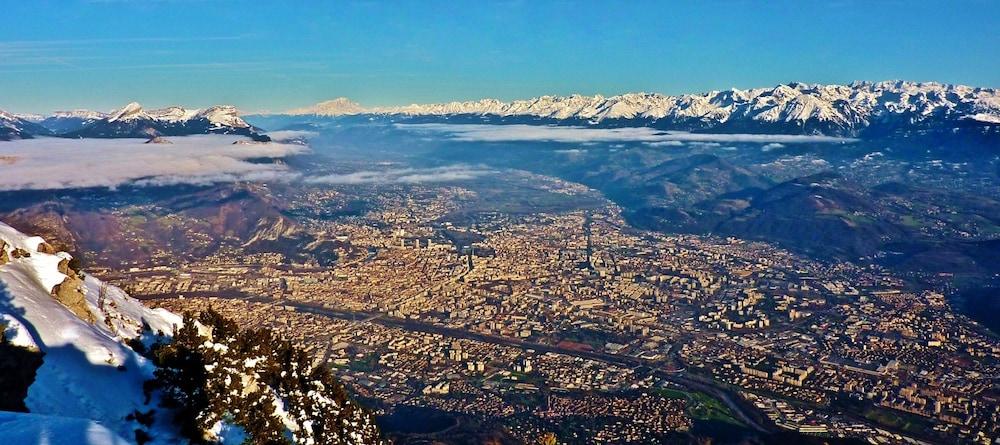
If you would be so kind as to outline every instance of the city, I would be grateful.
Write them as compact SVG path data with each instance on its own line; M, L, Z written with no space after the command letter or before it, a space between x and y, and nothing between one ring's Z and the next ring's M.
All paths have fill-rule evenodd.
M1000 2L724 1L339 1L335 2L0 0L5 25L0 28L0 445L865 445L1000 445L1000 56Z
M909 290L904 281L884 269L815 262L763 243L707 237L663 235L629 228L615 204L556 213L501 214L490 212L468 224L446 221L473 192L452 186L430 192L422 185L406 193L398 187L387 191L380 207L348 222L318 222L315 228L339 240L337 265L326 270L315 264L291 264L283 257L226 253L183 265L133 267L120 274L97 274L151 304L180 313L212 308L247 326L269 327L302 344L317 362L333 368L356 394L385 407L417 405L497 423L529 442L566 416L619 419L580 427L589 440L605 443L631 442L692 428L692 396L720 395L717 416L745 428L781 428L807 434L931 442L951 435L978 442L997 435L996 364L976 358L997 356L1000 343L983 328L950 311L942 293ZM593 194L577 184L550 179L546 190L571 196ZM642 430L622 429L623 420ZM599 414L613 404L615 415Z

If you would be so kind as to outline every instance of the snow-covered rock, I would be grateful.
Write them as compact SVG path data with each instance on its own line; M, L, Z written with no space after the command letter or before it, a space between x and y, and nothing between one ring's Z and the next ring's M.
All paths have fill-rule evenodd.
M147 308L118 289L88 275L82 279L81 290L86 300L86 309L93 315L94 323L87 322L53 297L53 289L77 273L66 268L70 256L64 252L48 253L52 249L39 237L25 235L0 222L0 237L8 261L0 266L0 318L13 321L7 329L16 333L9 339L15 344L40 350L46 354L24 401L31 413L97 421L121 437L132 438L135 429L140 427L135 421L126 421L126 416L137 410L144 412L156 408L156 400L146 403L142 384L153 376L154 365L126 345L126 340L143 335L149 340L158 331L170 335L182 319L166 310ZM166 444L175 438L168 419L162 415L154 425L154 437ZM0 438L4 430L0 425Z

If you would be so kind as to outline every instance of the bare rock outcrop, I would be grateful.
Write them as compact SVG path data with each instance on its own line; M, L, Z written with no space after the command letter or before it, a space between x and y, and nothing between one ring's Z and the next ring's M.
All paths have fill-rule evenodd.
M78 273L69 266L69 259L64 259L57 265L59 272L68 276L65 280L53 288L52 293L53 297L81 319L90 323L94 323L97 319L88 307L86 299L83 293L83 281Z
M57 266L57 270L61 273L68 276L73 277L79 278L78 274L75 270L70 267L70 260L64 258L59 262Z
M173 143L169 140L161 136L154 136L145 142L145 144L171 144Z

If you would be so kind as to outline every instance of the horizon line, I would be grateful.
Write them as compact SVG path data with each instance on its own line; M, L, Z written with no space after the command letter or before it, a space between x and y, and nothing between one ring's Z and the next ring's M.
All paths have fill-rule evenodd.
M235 106L241 115L259 115L312 114L301 111L323 103L344 100L363 109L355 114L375 114L387 111L388 109L415 106L473 102L487 100L494 100L505 103L551 97L566 97L611 98L629 95L659 95L667 97L696 96L735 90L746 91L762 89L769 89L797 84L809 86L850 86L858 84L907 83L918 85L934 84L949 87L965 87L984 90L996 90L1000 87L988 86L976 86L958 82L922 81L899 79L871 80L857 80L841 83L830 83L795 81L779 82L773 85L744 88L734 86L724 89L714 89L673 94L656 91L626 91L609 94L601 93L589 94L579 93L528 95L505 98L498 96L477 96L439 101L397 103L389 105L364 105L346 95L317 100L308 104L278 111L263 109L248 111L230 102L214 102L210 105L190 107L173 102L169 104L141 107L146 110L157 110L176 107L188 110L203 109L215 106ZM0 107L0 111L4 111L15 115L33 115L50 116L56 113L83 111L111 114L132 103L143 104L138 100L129 100L121 106L104 111L94 107L60 107L44 112L21 111Z

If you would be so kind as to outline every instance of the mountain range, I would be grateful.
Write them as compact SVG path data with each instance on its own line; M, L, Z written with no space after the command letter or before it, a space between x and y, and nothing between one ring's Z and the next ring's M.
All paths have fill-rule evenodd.
M288 111L277 115L355 116L374 115L413 119L438 120L447 118L450 122L531 123L609 127L644 126L667 130L727 133L816 134L835 136L872 137L895 135L962 133L992 136L1000 135L1000 89L931 82L885 81L881 82L855 82L847 85L791 83L764 88L732 89L693 94L667 95L656 93L630 93L607 97L599 95L544 96L507 102L496 99L385 107L366 107L343 97ZM133 102L110 113L82 110L56 112L50 116L22 115L0 111L0 140L45 136L104 138L170 136L194 134L241 134L256 140L266 140L267 136L243 119L233 106L215 106L201 110L176 107L148 110Z
M0 141L26 138L36 134L48 134L49 130L37 123L22 116L13 114L0 109Z
M892 133L901 129L958 127L997 132L1000 125L1000 90L929 82L885 81L881 82L857 82L846 85L830 85L791 83L768 88L738 89L672 96L655 93L631 93L613 96L546 96L507 102L495 99L432 104L366 108L345 98L322 102L311 107L290 110L287 114L335 116L367 114L406 116L476 116L482 118L499 118L503 122L518 118L544 122L607 126L651 126L655 128L721 132L820 134L843 136L863 136L867 133Z
M37 136L52 136L72 138L148 138L160 136L178 136L196 134L232 134L243 135L257 141L269 141L268 137L241 118L237 109L232 106L215 106L204 109L189 109L174 107L146 111L139 103L132 102L117 110L107 113L85 110L62 111L46 117L29 115L17 115L0 110L0 140L22 139Z

